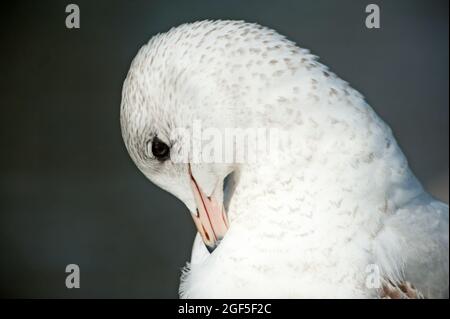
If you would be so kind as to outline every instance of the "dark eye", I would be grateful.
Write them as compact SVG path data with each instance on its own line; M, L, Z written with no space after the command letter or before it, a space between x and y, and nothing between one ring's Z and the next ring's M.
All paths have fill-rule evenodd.
M155 136L152 142L152 153L158 160L163 161L164 161L169 158L170 150L169 146L162 141L157 137Z

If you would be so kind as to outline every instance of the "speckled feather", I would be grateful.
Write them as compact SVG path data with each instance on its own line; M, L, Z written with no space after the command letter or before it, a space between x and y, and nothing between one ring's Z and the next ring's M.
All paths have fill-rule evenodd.
M198 165L199 179L207 192L215 192L213 184L232 170L236 172L236 185L228 211L231 227L218 248L210 255L199 238L195 240L190 264L183 271L179 295L184 298L251 297L288 298L380 298L380 290L366 286L368 265L377 265L382 278L394 284L410 282L426 297L448 297L448 206L431 198L415 178L389 127L380 119L359 93L317 61L316 57L272 30L258 25L239 21L204 21L182 25L152 38L139 52L133 61L124 84L121 111L122 132L127 149L138 167L150 180L178 197L192 211L195 205L188 184L186 165L155 161L148 149L148 142L155 134L171 146L171 152L180 152L184 146L182 140L170 140L170 130L176 127L191 127L193 120L200 119L217 128L236 127L278 127L289 132L288 143L276 161L258 154L258 164L242 164L225 167L218 165Z

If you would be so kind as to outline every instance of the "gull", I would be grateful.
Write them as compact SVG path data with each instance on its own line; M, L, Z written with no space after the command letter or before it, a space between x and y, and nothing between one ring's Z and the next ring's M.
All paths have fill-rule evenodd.
M391 130L367 103L362 95L318 61L317 57L270 28L242 21L208 21L180 25L154 37L139 50L131 65L123 86L120 118L123 139L130 156L140 171L155 184L174 195L185 204L197 228L190 261L182 271L179 293L182 298L448 298L449 272L449 221L448 206L429 195L414 175ZM284 133L263 147L253 147L255 143L231 143L233 152L246 151L257 160L205 160L205 147L194 147L196 120L202 123L201 131L216 137L230 129L243 133L263 129L269 135L275 130ZM184 128L184 134L173 134Z

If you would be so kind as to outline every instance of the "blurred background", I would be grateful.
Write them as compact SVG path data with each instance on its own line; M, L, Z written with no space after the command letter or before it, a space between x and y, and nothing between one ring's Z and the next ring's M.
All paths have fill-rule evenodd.
M194 226L186 208L172 196L148 182L131 161L122 142L119 121L121 87L131 61L138 49L154 35L182 23L205 19L243 19L271 27L320 56L322 62L364 94L371 105L391 126L415 173L433 195L448 203L449 73L449 25L447 0L421 1L292 0L124 1L18 1L11 5L2 4L0 23L1 46L0 55L1 118L0 199L0 297L61 298L95 297L114 298L176 298L181 268L189 258L194 234ZM365 7L370 3L379 4L381 11L381 29L366 29L365 24ZM65 266L72 262L81 267L81 289L65 288ZM71 2L79 5L81 13L81 29L65 28L65 6Z

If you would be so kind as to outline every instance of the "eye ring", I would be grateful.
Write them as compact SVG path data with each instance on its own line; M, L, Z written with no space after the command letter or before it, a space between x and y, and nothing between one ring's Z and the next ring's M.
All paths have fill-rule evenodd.
M164 161L168 159L170 155L170 147L160 139L156 136L155 136L152 141L151 147L151 151L154 157L160 161Z

